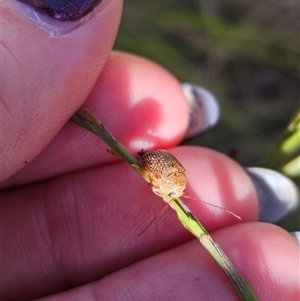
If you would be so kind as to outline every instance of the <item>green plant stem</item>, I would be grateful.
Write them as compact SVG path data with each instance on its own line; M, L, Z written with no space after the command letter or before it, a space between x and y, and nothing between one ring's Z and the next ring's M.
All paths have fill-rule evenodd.
M186 205L179 199L172 199L168 194L163 194L163 198L177 213L178 218L186 229L190 231L202 244L224 271L242 300L247 301L258 301L251 287L244 277L240 274L220 247L209 234L208 232L199 221L192 213ZM71 118L72 121L95 134L111 147L112 153L117 155L124 159L129 164L149 183L151 182L150 176L139 166L137 158L124 146L107 130L99 119L95 115L82 106Z
M262 165L263 167L271 169L278 170L282 171L282 167L294 158L296 157L297 152L299 152L299 143L290 144L294 147L289 147L289 149L283 149L283 146L287 139L289 139L293 134L298 135L297 131L299 130L300 122L300 110L297 110L293 115L288 124L283 132L278 138L271 152L267 157L266 161Z

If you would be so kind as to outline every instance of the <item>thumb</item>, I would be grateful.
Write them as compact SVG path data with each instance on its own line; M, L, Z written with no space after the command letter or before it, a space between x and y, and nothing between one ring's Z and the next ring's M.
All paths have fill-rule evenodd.
M68 1L67 7L61 7L65 1L52 1L52 7L39 4L48 1L28 1L21 2L11 1L1 2L2 29L1 42L1 72L0 76L1 124L1 164L0 181L4 180L24 166L40 153L59 131L69 118L84 101L91 90L101 71L112 47L116 34L120 18L122 6L122 0L76 0ZM33 2L38 8L27 2Z

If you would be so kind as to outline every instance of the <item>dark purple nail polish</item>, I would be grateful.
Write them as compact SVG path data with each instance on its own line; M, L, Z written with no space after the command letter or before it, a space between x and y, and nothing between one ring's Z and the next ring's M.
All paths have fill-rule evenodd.
M102 0L70 0L66 1L60 0L18 0L21 2L29 4L38 9L44 12L54 18L61 21L73 21L78 20L90 13L98 4L102 2Z

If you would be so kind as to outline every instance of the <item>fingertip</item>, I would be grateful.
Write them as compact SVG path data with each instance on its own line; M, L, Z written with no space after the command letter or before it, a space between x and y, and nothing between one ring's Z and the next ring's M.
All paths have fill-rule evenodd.
M299 261L299 246L290 234L280 227L271 224L254 222L255 223L246 223L239 225L235 225L229 228L218 231L214 234L215 239L219 242L226 252L227 255L234 258L234 262L240 271L249 281L254 290L259 297L259 300L297 300L299 289L298 275L299 271L298 265ZM229 234L234 232L234 236Z
M193 197L197 200L201 200L207 202L222 208L216 208L202 203L187 199L185 201L202 220L208 225L210 230L236 223L242 223L239 219L226 211L230 211L240 217L245 221L255 221L258 217L258 203L255 189L249 177L243 168L239 164L223 154L208 148L191 146L182 146L171 150L186 169L187 175L187 184L186 195Z
M89 107L98 115L106 126L124 144L132 150L137 151L142 148L147 149L166 147L177 144L183 137L187 127L188 121L188 107L183 94L181 86L177 79L166 70L160 66L150 61L137 56L119 52L114 52L111 55L93 91L89 97L86 104Z

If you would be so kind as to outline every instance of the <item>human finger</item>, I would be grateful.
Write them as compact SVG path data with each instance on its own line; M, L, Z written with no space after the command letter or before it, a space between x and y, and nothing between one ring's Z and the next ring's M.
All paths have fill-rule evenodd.
M93 168L74 173L70 173L53 179L15 189L7 190L2 193L1 211L4 217L1 221L3 266L3 296L12 296L16 299L25 294L30 298L65 290L97 279L142 259L179 245L193 238L178 221L174 212L169 211L162 216L145 232L141 233L155 215L159 213L164 206L161 201L127 164L119 163L98 168ZM248 176L240 166L228 158L211 150L194 147L180 147L172 150L187 170L189 184L186 193L196 198L230 209L248 221L257 219L257 202L255 190ZM186 200L189 206L209 231L241 222L223 211L192 200Z
M177 79L162 67L150 61L136 56L123 53L112 53L84 105L95 114L115 137L135 154L141 149L166 148L173 146L183 139L188 126L188 105L182 91L181 86ZM2 188L37 181L38 181L64 173L87 168L93 166L117 161L119 159L107 152L107 145L96 136L70 122L61 131L42 153L19 172L2 184Z
M38 301L93 300L157 300L213 300L240 300L237 294L221 269L201 246L197 240L193 240L177 247L147 258L141 261L109 275L99 280L59 294L40 299ZM260 223L248 223L237 225L216 231L212 234L229 256L236 267L249 282L258 300L271 301L289 300L294 301L298 300L299 294L299 276L297 267L299 260L299 245L290 234L273 225Z

